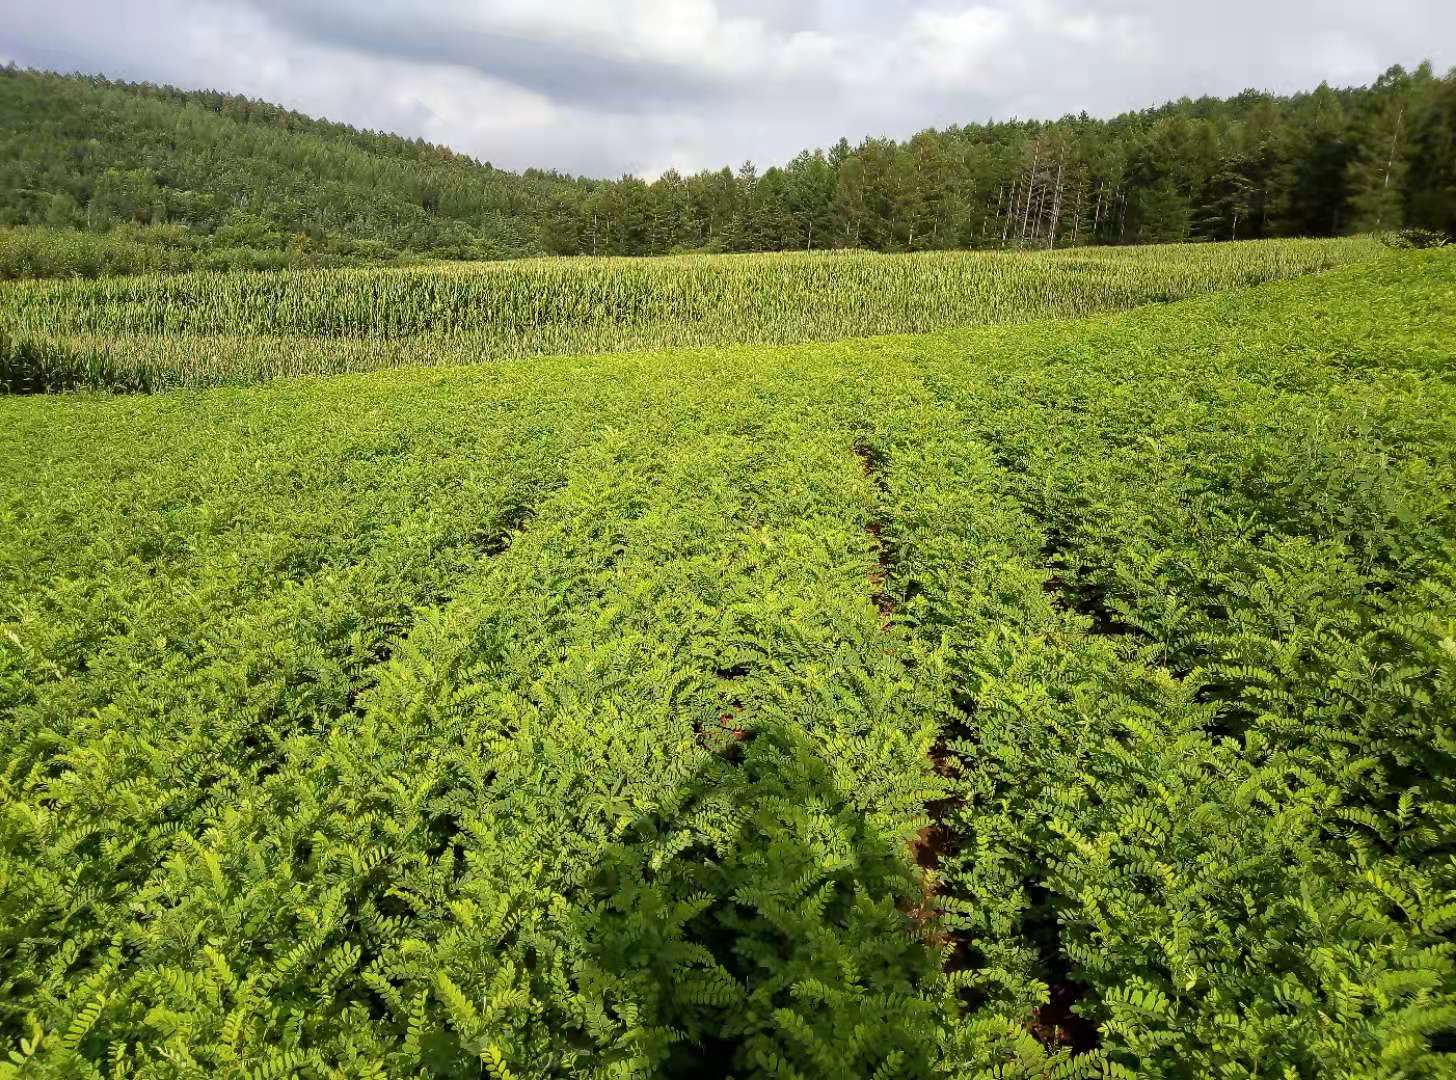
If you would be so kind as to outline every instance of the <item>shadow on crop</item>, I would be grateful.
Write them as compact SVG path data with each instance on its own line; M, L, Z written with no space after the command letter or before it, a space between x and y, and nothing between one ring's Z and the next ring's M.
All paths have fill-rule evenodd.
M757 730L750 740L739 740L654 813L638 819L603 861L594 891L596 903L582 930L592 945L592 964L610 999L631 1003L641 1032L631 1054L645 1050L663 1075L703 1077L769 1074L790 1066L804 1075L869 1075L886 1062L898 1063L898 1076L932 1076L937 1019L935 1002L919 991L938 972L939 958L900 909L921 891L901 838L881 829L851 804L809 736L786 725Z

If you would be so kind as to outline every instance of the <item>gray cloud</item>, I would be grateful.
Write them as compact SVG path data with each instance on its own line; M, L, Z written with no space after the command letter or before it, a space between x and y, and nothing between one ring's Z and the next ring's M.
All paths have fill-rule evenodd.
M9 13L0 28L0 60L241 92L353 124L423 136L510 168L539 167L602 175L785 160L799 149L872 133L905 137L921 128L1007 117L1052 117L1081 110L1104 116L1186 95L1235 93L1250 86L1281 91L1370 81L1392 63L1456 65L1456 5L1446 0L1227 0L1215 5L1196 0L610 0L435 0L428 5L396 0L51 0Z
M327 46L416 63L454 65L539 93L564 104L623 113L651 112L673 103L697 105L711 96L731 93L732 85L697 67L647 57L628 59L604 50L588 37L531 36L531 29L451 10L443 6L382 3L361 4L338 0L254 0L254 5L288 31Z

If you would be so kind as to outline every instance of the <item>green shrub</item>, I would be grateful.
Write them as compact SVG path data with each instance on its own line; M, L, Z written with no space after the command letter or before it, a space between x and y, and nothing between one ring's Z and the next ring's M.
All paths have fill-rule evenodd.
M1451 253L1431 251L1132 313L855 342L567 357L129 397L83 394L0 399L0 406L0 917L0 1076L952 1076L957 1077L1446 1076L1456 1015L1456 782L1456 400Z

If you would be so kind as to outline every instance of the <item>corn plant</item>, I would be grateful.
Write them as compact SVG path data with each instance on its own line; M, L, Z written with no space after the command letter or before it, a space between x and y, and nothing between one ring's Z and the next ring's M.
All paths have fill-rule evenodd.
M1090 315L1322 270L1375 256L1385 249L1369 238L1348 238L1021 253L938 253L896 257L857 253L682 257L652 260L582 258L388 269L146 275L91 281L33 281L0 284L0 388L32 392L83 386L126 390L254 382L278 376L340 373L397 366L458 364L505 358L667 347L813 341Z

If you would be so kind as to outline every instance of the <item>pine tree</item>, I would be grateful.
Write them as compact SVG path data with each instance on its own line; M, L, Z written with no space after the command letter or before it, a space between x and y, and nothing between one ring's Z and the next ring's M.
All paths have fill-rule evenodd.
M1408 171L1407 104L1403 97L1391 96L1380 102L1364 131L1359 156L1349 163L1346 178L1349 195L1350 230L1357 232L1397 229L1403 224L1405 180Z
M1138 201L1138 241L1144 243L1161 243L1187 240L1191 224L1191 207L1188 199L1177 187L1171 178L1166 177L1141 192Z
M1409 176L1410 202L1409 220L1411 224L1456 236L1456 70L1441 80L1428 82L1423 88L1422 100L1412 133L1413 150Z

